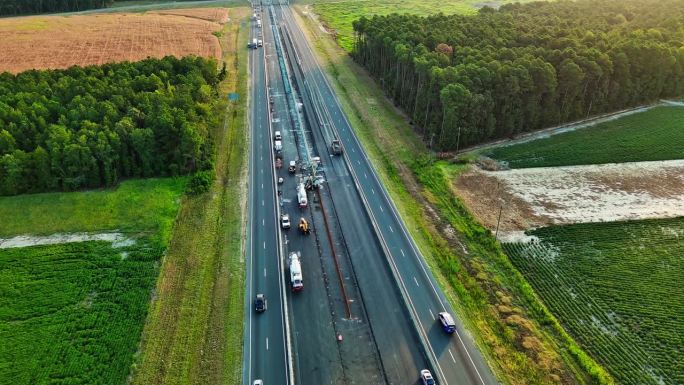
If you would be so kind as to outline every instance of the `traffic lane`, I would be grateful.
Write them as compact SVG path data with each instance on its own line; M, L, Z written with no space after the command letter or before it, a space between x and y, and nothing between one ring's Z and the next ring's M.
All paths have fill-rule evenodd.
M304 384L338 383L338 379L342 378L342 367L336 345L335 336L320 263L315 242L315 235L301 235L297 228L300 217L308 217L309 222L312 223L309 210L300 210L296 197L296 178L285 166L276 173L284 179L284 183L280 186L283 199L282 211L290 214L292 228L284 232L288 238L287 251L300 251L302 256L301 260L305 287L301 293L288 293L288 302L292 311L290 315L294 344L297 383ZM274 113L280 117L279 125L283 139L283 159L285 164L297 158L297 148L294 142L294 136L289 118L282 112L288 113L278 64L276 72L269 71L269 75L271 90L281 94L281 97L274 97ZM274 52L269 62L277 61ZM271 64L268 69L274 69Z
M355 188L350 184L341 184L330 190L338 210L338 215L341 227L347 241L350 258L357 276L358 285L379 350L384 369L389 383L396 384L407 384L416 378L419 370L425 368L427 364L421 350L416 348L419 344L414 328L401 300L395 284L377 241L374 236L367 217L360 204Z
M369 320L377 342L388 379L390 383L413 383L417 378L419 369L427 367L418 339L414 326L402 302L400 294L384 258L383 254L357 192L352 183L351 179L347 179L345 200L334 199L344 234L349 245L349 250L358 278L360 290L367 309ZM341 186L331 188L333 196L337 196Z
M287 294L291 311L290 315L294 345L297 382L303 384L338 383L343 371L337 350L328 302L314 236L305 236L299 233L296 227L301 216L311 216L309 210L301 210L296 199L296 178L285 167L277 171L277 175L283 177L284 183L280 186L283 193L282 211L291 214L292 229L284 232L288 238L287 246L289 250L301 252L305 288L303 292ZM283 138L283 158L285 162L297 158L297 147L294 142L294 135L291 124L276 52L272 49L273 45L269 45L268 72L270 90L281 97L274 97L274 116L278 116L280 120L278 124ZM273 41L272 30L266 27L265 34L268 43Z
M447 347L446 352L450 353L447 358L445 353L443 355L436 353L435 354L440 362L440 366L447 365L446 371L449 378L453 378L462 379L461 374L468 373L472 383L479 383L483 382L479 377L480 375L474 367L475 363L473 363L467 350L460 349L457 351L465 353L466 358L459 360L454 360L451 348ZM434 279L431 278L426 271L421 274L415 274L411 276L416 284L416 286L420 286L421 281L426 287L430 285L436 298L439 303L438 308L446 308L450 310L444 299L434 288L435 284ZM309 65L313 69L309 75L316 79L316 83L327 85L324 80L322 72L317 67L309 55L301 55L303 66ZM419 309L416 309L421 326L425 330L436 323L431 315L427 316L422 314ZM341 127L348 125L342 114L341 110L333 108L331 111L331 118ZM390 239L390 244L397 244L391 240L392 236L387 236L388 233L394 233L397 229L401 229L399 221L394 220L394 226L390 225L381 229L383 236ZM449 342L444 340L443 336L433 336L432 338L428 337L432 349L440 350L440 343L443 347L445 342ZM414 266L413 270L408 272L419 273L424 267L421 263L420 257L411 250L410 254L414 254L414 261L418 262L419 266ZM371 207L380 207L380 212L389 215L391 208L387 201L387 205L381 206L371 204ZM301 47L305 44L304 39L297 39L293 38L299 49L306 53L306 48ZM413 298L416 297L415 292L418 291L429 296L429 291L423 290L409 290L409 297ZM323 87L323 92L327 91L331 94L323 99L330 101L331 105L334 99L330 89L327 87ZM484 361L480 358L479 362L481 367L480 372L488 373L490 369L484 365ZM371 188L370 193L375 196L376 191L381 191L379 183L375 189ZM456 370L451 370L448 360L457 365ZM474 348L474 344L470 348L464 347L469 350L474 350L473 354L480 354ZM407 275L405 271L401 271L406 269L400 269L400 274L405 277ZM300 37L304 37L297 27L290 30L300 32ZM410 243L406 245L400 250L409 249ZM459 333L459 342L462 335L466 337L463 333ZM416 301L419 302L427 300L423 298ZM453 343L454 347L458 347L459 343ZM364 163L359 160L358 165L360 166ZM369 172L365 172L366 179ZM375 179L373 173L370 178ZM352 153L356 152L352 147ZM489 372L491 378L494 379ZM370 171L370 166L367 170ZM470 365L467 364L471 361ZM379 222L383 222L381 219ZM463 330L462 326L460 329Z
M446 310L453 313L445 301L439 297L417 256L414 252L411 245L403 234L403 230L392 214L391 209L385 200L381 190L381 186L377 184L369 168L364 167L365 163L360 155L351 155L350 159L355 165L358 170L357 175L360 179L371 210L377 221L382 234L390 248L391 257L395 261L397 268L406 288L407 294L411 300L420 326L426 332L428 342L439 362L439 367L434 369L441 377L446 377L444 382L459 383L481 384L480 375L481 370L476 370L468 357L464 360L454 356L453 351L461 351L458 339L445 339L443 335L427 333L436 324L435 317L437 313Z
M436 324L435 317L439 311L448 311L453 314L451 307L436 288L436 284L430 275L420 256L416 254L410 242L381 190L382 186L377 181L365 160L359 155L352 155L350 158L364 174L362 184L368 200L370 208L377 220L381 231L391 250L392 257L396 262L400 274L406 285L408 294L415 306L416 314L422 328L427 331ZM444 336L434 334L428 340L440 363L440 368L449 380L459 383L465 382L474 384L495 383L494 379L486 366L478 367L472 356L479 353L472 344L470 348L462 343L464 335L462 325L454 339L444 339ZM453 352L458 351L462 353L463 349L467 349L464 359L455 359ZM480 358L480 362L484 364L484 360ZM487 374L490 380L486 382ZM444 349L446 344L450 345Z
M381 185L376 183L374 187L364 189L370 191L371 199L369 199L371 209L379 220L381 231L390 245L400 245L399 250L405 257L405 249L413 257L408 260L415 263L408 268L399 268L401 276L406 279L411 277L417 286L424 285L426 290L411 289L408 285L409 297L419 303L431 303L439 311L447 310L453 313L440 292L435 289L436 284L428 274L422 261L414 251L407 238L398 233L403 231L401 225L393 215L389 202L382 202ZM489 368L481 364L479 369L475 368L476 363L472 362L468 352L462 349L474 350L474 344L469 348L461 343L461 337L465 336L461 325L458 335L458 342L453 342L451 347L446 347L449 341L440 336L427 337L440 363L441 369L447 373L447 378L463 380L463 373L467 374L471 383L480 383L484 382L480 377L482 372L489 373ZM358 172L358 177L370 182L376 182L370 167L363 168L367 165L360 152L351 147L351 152L358 155L355 168L362 168L363 179ZM419 309L415 309L424 330L429 330L430 326L435 324L435 319L430 311L424 313ZM333 108L330 114L333 119L339 126L344 127L346 123L342 116L341 111ZM453 356L452 348L465 354L465 359L457 360ZM314 77L320 71L311 71L310 76ZM372 198L377 195L377 200L373 202ZM435 296L431 298L430 288ZM334 100L331 96L325 100ZM475 351L471 354L479 354L479 351ZM391 253L396 256L396 249ZM484 365L484 361L480 359L480 363ZM447 352L442 355L438 352ZM454 364L457 368L451 368ZM406 265L407 261L401 264ZM490 378L494 380L490 373Z
M441 310L451 310L442 294L434 289L435 281L427 272L420 273L425 268L419 256L414 253L412 246L406 238L400 235L392 236L398 230L402 230L399 223L393 215L389 219L391 208L388 202L375 202L369 206L375 208L374 215L379 218L378 222L387 224L380 229L390 245L397 245L397 238L403 241L400 250L410 250L414 264L407 269L400 269L400 274L406 278L410 275L414 279L416 286L425 285L427 290L410 290L409 296L417 302L426 301L435 305ZM443 368L447 367L448 377L463 380L463 373L467 373L471 383L480 383L484 382L480 377L481 373L489 374L490 380L486 383L495 383L487 366L480 365L479 371L473 367L477 364L472 362L468 352L462 349L474 350L472 354L479 354L472 343L470 348L459 342L453 341L449 347L450 340L438 335L430 334L429 340ZM329 101L331 117L338 127L344 127L348 125L341 112L337 107L330 89L324 86L321 93L330 92L330 95L324 95L323 99ZM303 65L308 66L310 70L308 75L315 79L318 85L326 85L322 73L312 60L311 55L301 54ZM420 318L421 324L424 329L429 330L430 326L436 324L432 315L423 314L420 309L416 309ZM290 28L295 33L300 32L300 39L293 39L303 53L307 53L307 49L304 45L303 36L298 28ZM464 359L456 360L453 355L452 348L466 354ZM371 187L369 195L374 195L380 191L381 186L377 183L375 188ZM365 162L360 155L355 166L363 167ZM434 298L429 299L430 293L427 287L434 291ZM364 173L364 180L368 178L370 166ZM452 363L457 366L456 370L448 370ZM359 153L352 146L352 154ZM378 200L382 200L382 194L378 194ZM484 365L484 361L480 358L479 363ZM460 332L458 337L463 337L464 333ZM375 179L371 173L371 179ZM380 212L376 213L378 207ZM448 352L441 354L437 352Z
M254 159L256 177L252 189L254 202L253 239L254 250L253 259L253 292L264 292L270 305L266 312L253 317L252 329L253 337L252 343L253 359L252 379L261 378L269 383L285 383L286 373L285 351L282 318L282 305L280 301L280 286L277 278L279 270L276 251L274 197L272 168L269 159L271 150L268 135L264 132L268 126L268 114L264 107L267 103L264 85L263 56L261 50L253 50L252 55L254 66L252 74L254 95L253 104L253 138L256 148ZM269 270L273 274L269 278ZM250 312L254 311L250 305ZM254 296L249 302L253 302Z

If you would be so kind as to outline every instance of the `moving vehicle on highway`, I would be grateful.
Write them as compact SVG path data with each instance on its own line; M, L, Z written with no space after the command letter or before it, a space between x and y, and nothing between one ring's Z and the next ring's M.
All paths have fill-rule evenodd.
M335 155L341 155L343 151L342 146L342 145L339 139L335 139L331 141L331 152Z
M249 48L256 49L257 47L257 39L255 38L250 42L248 43L247 47Z
M300 209L301 208L305 208L308 206L308 202L307 195L304 183L299 183L297 189L297 197Z
M276 152L278 152L282 151L282 141L280 140L275 140L274 143L274 148Z
M446 312L440 312L437 318L445 332L450 334L455 332L455 323L453 318L450 313Z
M295 173L296 171L296 161L293 160L289 162L288 172L289 171L291 173Z
M310 230L308 222L304 217L301 217L300 220L298 228L304 234L309 234L310 232Z
M280 220L281 222L281 227L284 229L288 229L292 226L291 225L289 214L285 213L284 212L281 216Z
M260 379L256 379L258 380L254 380L253 385L263 385L263 381Z
M258 47L262 47L263 45L263 40L259 39L257 41L257 45Z
M292 291L299 291L303 290L303 280L300 259L300 252L294 251L289 254L290 268L290 275L291 287Z
M420 377L423 385L436 385L436 382L433 377L431 373L428 369L424 369L420 371Z
M261 294L257 294L255 300L254 304L256 313L257 312L264 312L267 308L267 299L266 301L265 295L260 293Z
M282 138L281 131L278 131L278 130L274 132L274 140L278 141L283 139Z

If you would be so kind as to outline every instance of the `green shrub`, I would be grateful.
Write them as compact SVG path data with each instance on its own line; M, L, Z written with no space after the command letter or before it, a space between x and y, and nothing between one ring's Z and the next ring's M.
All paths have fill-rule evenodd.
M210 188L215 179L215 175L212 169L206 171L202 171L195 173L188 183L187 189L187 193L191 195L198 195L207 192Z

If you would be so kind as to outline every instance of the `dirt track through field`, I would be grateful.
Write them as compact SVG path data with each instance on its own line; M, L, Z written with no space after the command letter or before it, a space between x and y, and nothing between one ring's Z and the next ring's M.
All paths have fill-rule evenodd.
M183 9L141 14L104 14L73 16L43 16L0 19L0 72L6 71L16 73L31 69L52 69L65 68L75 65L95 65L111 62L143 60L148 57L163 57L169 55L180 57L191 55L220 58L221 50L218 40L212 33L220 30L222 24L228 20L228 10L221 8L205 8L201 9Z
M500 228L503 232L518 231L555 224L561 224L631 220L651 218L667 218L684 216L684 160L544 168L531 168L492 172L474 168L460 176L453 187L456 193L467 205L476 217L488 228L495 229L498 220L499 208L503 205Z

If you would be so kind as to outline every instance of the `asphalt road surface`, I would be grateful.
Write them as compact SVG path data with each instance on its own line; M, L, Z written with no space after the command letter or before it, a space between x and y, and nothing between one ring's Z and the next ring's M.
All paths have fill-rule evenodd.
M243 384L250 384L256 379L262 379L267 385L287 385L289 369L285 322L284 299L283 265L279 251L279 238L277 218L276 195L271 144L270 123L266 85L264 49L253 49L249 55L250 97L250 131L251 140L249 180L249 210L246 257L246 286ZM257 293L265 294L267 301L267 310L262 313L255 313L253 302ZM259 32L253 22L252 37L257 37Z
M320 107L320 117L324 133L340 137L345 149L345 160L354 180L356 188L366 203L364 209L377 231L377 235L385 253L385 260L400 291L428 358L429 363L441 384L495 384L496 380L462 324L457 319L457 332L451 336L445 334L435 320L437 313L444 310L454 313L405 228L387 194L374 171L317 62L305 37L293 17L289 7L278 7L278 13L287 26L295 46L304 77ZM412 383L407 379L416 378L423 362L413 351L421 350L419 344L410 344L400 349L393 349L394 353L404 353L394 356L396 374L403 373L396 379L387 374L391 383ZM359 284L362 288L375 278L360 275L370 269L378 282L383 268L369 268L376 255L372 250L364 250L368 245L361 236L360 242L348 242L359 247L359 251L352 251L352 256L365 256L367 266L357 271ZM385 340L377 334L381 331L399 339L406 325L393 324L391 320L402 317L394 312L383 314L384 321L381 329L373 315L370 316L379 346ZM344 208L337 211L347 240L353 232L361 232L362 227L356 226L345 231L345 224L352 223L362 217L360 213L354 213L353 209L359 206L350 201ZM392 359L387 359L389 346L380 346L386 371L392 371ZM375 290L363 294L366 302L379 296ZM343 190L342 186L334 186L333 193ZM340 201L345 199L345 194L338 194ZM377 288L382 294L387 288ZM329 175L329 184L334 182Z
M493 376L462 325L457 321L457 334L447 336L435 321L436 313L446 310L454 314L404 227L341 109L289 7L274 7L275 29L271 25L268 8L264 7L261 29L254 29L252 34L263 38L265 47L250 51L250 116L251 138L247 263L246 318L243 383L248 384L260 377L267 385L293 382L305 384L369 383L374 384L417 384L419 369L431 368L440 384L496 384ZM301 210L297 207L295 188L298 176L287 174L289 160L299 159L302 147L295 144L293 101L303 103L307 150L321 157L325 179L320 196L309 195L311 209ZM301 251L305 290L299 293L289 293L285 257L290 250ZM273 31L280 35L291 65L288 74L301 99L288 98L276 51ZM273 133L280 130L283 137L283 169L274 169ZM253 311L253 300L256 293L264 293L268 299L268 310L260 315ZM295 229L300 216L308 219L315 229L313 235L303 236ZM345 148L344 156L331 156L328 145L331 138L340 138ZM290 213L293 229L279 231L278 216L281 211ZM324 202L330 219L331 241L323 231L321 206ZM339 251L339 273L335 271L330 247ZM275 178L283 176L285 183L277 186ZM341 342L335 340L338 335L350 337ZM351 306L346 310L345 297Z

